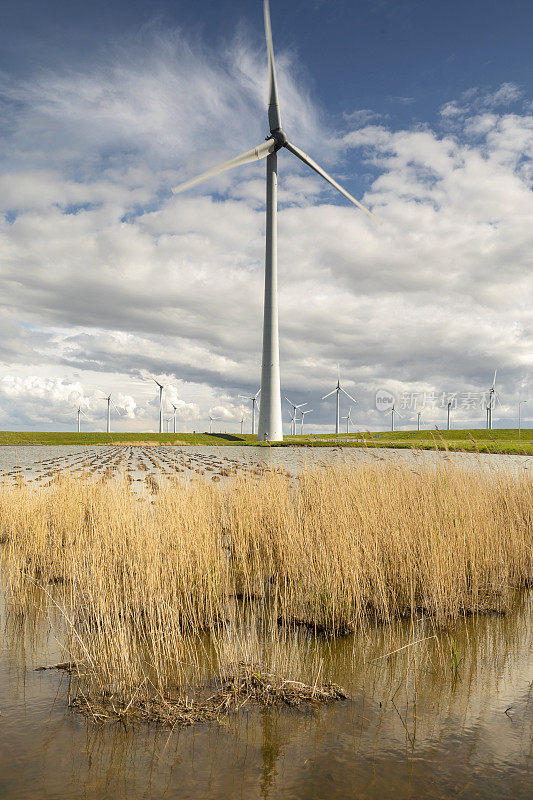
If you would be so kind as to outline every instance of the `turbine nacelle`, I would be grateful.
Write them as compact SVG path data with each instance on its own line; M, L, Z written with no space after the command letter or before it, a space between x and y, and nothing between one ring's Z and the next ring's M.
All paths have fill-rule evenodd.
M269 136L265 138L265 142L272 138L275 142L276 146L275 152L276 152L283 147L288 143L288 138L286 134L283 129L279 128L271 131Z

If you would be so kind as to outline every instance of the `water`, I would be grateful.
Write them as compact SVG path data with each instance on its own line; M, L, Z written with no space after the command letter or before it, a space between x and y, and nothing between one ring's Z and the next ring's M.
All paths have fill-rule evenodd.
M440 667L435 642L419 643L390 657L392 633L381 626L365 637L352 636L337 640L333 647L323 642L323 655L334 678L349 691L352 699L313 710L245 709L222 722L169 731L142 724L133 727L114 722L100 726L68 709L69 678L55 671L36 672L34 667L57 662L62 656L46 618L13 618L1 608L3 631L0 644L0 797L21 800L25 798L138 800L142 798L219 799L344 800L348 798L449 798L531 798L533 644L532 627L533 595L523 595L516 609L506 617L490 616L468 619L453 628L461 664L455 677L444 650ZM413 636L406 624L393 633L397 644Z

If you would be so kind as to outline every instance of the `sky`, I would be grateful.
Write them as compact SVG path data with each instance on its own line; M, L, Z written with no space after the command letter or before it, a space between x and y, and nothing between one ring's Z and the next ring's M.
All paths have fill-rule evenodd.
M222 0L218 2L38 2L3 0L0 46L0 428L11 430L74 430L78 405L84 409L84 429L105 430L106 395L113 392L112 430L156 430L158 397L152 375L165 385L165 419L175 404L179 430L207 430L210 414L218 431L250 430L250 404L238 396L256 394L260 380L264 243L264 162L235 169L178 196L171 187L260 143L268 133L266 55L261 0ZM334 398L322 399L340 381L357 403L343 397L342 416L352 407L353 430L390 428L390 404L395 401L397 428L413 428L420 410L422 428L445 427L448 402L454 427L485 427L487 395L497 369L494 427L515 427L520 399L524 426L533 420L533 224L533 57L531 47L533 4L529 0L438 3L426 0L270 0L283 125L290 138L379 216L375 223L284 150L279 154L279 301L282 394L312 410L305 422L307 431L325 432L334 426ZM289 432L289 404L283 401L285 432Z

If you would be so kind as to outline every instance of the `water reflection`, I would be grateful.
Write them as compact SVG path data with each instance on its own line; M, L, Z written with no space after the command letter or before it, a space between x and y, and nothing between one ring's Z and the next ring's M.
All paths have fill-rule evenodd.
M34 672L35 666L60 660L62 654L52 633L56 625L36 602L38 612L23 615L1 608L3 636L0 641L0 797L13 798L178 798L285 798L444 798L452 795L465 798L525 798L531 796L532 689L533 669L532 627L533 595L524 593L511 614L468 618L452 628L460 665L454 672L446 631L435 638L428 620L377 627L363 634L317 644L325 675L348 689L351 700L313 710L246 709L221 724L170 731L145 726L125 727L117 721L101 727L67 709L69 679L56 672ZM392 651L421 638L426 640L389 655Z

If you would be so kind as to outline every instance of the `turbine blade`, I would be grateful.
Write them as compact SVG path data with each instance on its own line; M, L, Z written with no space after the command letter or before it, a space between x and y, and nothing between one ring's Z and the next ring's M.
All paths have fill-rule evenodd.
M111 403L118 414L121 415L121 412L117 407L113 400L111 400Z
M332 395L338 390L336 389L335 389L328 394L323 397L322 396L322 400L326 399Z
M256 400L261 392L261 389L259 389L255 396L255 398Z
M328 182L349 200L367 214L377 220L377 217L362 204L357 200L338 183L304 152L290 143L291 142L286 142L284 145L287 149L322 177Z
M340 390L350 399L355 403L358 401L345 390L341 387Z
M494 377L493 381L492 388L495 389L496 380L497 370L495 370Z
M284 396L286 401L292 406L295 407L295 404L292 403L287 396Z
M277 90L277 85L273 45L269 4L269 0L264 0L264 16L265 32L268 55L269 84L268 115L269 124L271 132L281 128L281 118Z
M258 146L224 163L213 168L190 180L176 187L172 188L172 192L175 194L182 192L206 180L232 168L259 160L274 152L276 148L276 143L273 138L269 138Z

